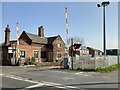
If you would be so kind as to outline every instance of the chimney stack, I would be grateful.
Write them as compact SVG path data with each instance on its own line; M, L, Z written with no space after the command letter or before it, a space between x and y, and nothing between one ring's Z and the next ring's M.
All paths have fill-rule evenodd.
M40 37L44 37L44 30L43 26L40 26L38 29L38 34Z
M8 24L5 31L5 45L8 45L10 40L10 29Z

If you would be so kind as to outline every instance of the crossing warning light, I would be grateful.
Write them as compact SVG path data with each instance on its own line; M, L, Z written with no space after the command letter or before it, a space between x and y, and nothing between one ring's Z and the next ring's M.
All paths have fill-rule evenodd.
M82 44L79 42L74 42L74 49L79 49Z

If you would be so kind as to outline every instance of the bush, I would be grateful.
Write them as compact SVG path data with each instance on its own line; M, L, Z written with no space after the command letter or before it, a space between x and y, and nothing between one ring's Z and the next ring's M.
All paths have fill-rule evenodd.
M34 65L36 64L36 61L34 57L32 57L31 60L31 64Z
M31 61L30 58L31 57L27 57L26 59L25 57L25 61L24 65L29 65Z

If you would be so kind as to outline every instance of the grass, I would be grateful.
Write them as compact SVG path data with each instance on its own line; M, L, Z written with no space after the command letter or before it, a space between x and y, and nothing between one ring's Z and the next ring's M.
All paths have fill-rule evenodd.
M82 71L93 72L97 72L106 73L115 71L119 69L120 68L120 64L114 64L116 65L112 65L108 67L103 68L91 69L81 69L79 68L75 70L77 71Z
M120 68L120 64L114 64L116 65L112 65L108 67L104 68L99 68L94 71L99 72L105 73L106 71L106 73L108 72L112 72L118 70Z

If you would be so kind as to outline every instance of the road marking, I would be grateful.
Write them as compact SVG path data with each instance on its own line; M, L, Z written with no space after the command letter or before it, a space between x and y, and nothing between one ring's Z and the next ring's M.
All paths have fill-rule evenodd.
M67 86L65 87L75 89L76 87L71 86Z
M78 87L70 86L64 86L61 84L49 82L42 82L46 84L45 85L49 86L53 86L59 88L67 88L76 89Z
M83 74L83 72L77 72L79 73L74 73L77 74Z
M34 83L36 85L33 85L25 87L27 90L27 88L31 89L29 88L34 88L44 86L52 86L58 88L71 89L79 89L77 87L71 86L65 86L61 84L49 82L43 81L39 82L37 81L29 80L28 78L24 78L19 76L10 75L0 74L0 75L13 79L27 82Z
M38 84L26 87L24 88L31 89L29 88L34 88L46 85L43 83L38 83Z
M54 85L58 86L59 85L63 85L61 84L56 83L48 82L43 81L43 84L44 82L47 86L47 84L50 85Z
M82 72L74 73L77 75L88 76L92 76L87 74L86 74Z
M54 83L48 82L40 82L42 83L38 83L38 84L26 87L24 88L30 88L28 89L33 88L44 86L52 86L57 88L68 89L77 89L77 87L69 86L64 86L61 84Z
M0 73L1 76L5 75L1 73Z
M0 75L13 79L17 80L24 81L32 83L36 83L35 84L39 82L31 80L30 80L27 78L23 78L19 76L10 75L0 74Z

